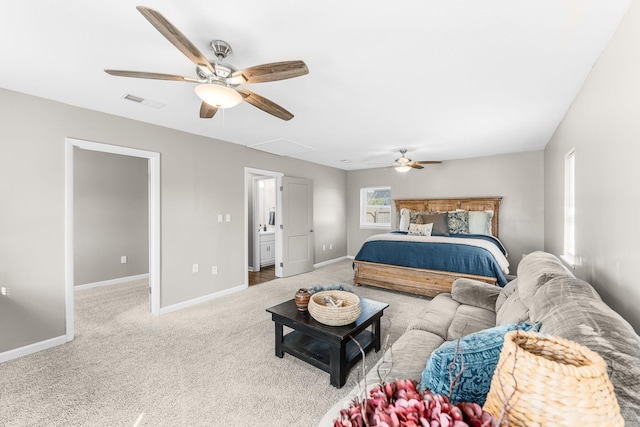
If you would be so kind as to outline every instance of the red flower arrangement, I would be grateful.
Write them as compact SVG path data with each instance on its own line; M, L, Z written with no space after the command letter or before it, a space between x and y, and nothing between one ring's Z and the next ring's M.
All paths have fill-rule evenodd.
M370 397L362 402L355 398L349 408L341 410L339 416L334 422L334 427L470 427L498 427L498 422L493 415L485 411L476 403L460 403L456 405L450 403L446 396L434 394L428 390L421 392L416 389L416 382L412 380L398 380L393 382L376 386L370 392Z

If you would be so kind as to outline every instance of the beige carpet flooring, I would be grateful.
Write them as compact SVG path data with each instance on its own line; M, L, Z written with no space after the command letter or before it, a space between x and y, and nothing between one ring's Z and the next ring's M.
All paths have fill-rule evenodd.
M124 284L78 291L76 295L76 339L68 344L0 364L0 426L314 426L338 399L347 395L359 379L360 364L352 370L344 387L338 390L329 384L329 375L289 355L281 359L274 356L274 325L266 308L291 298L299 287L340 282L352 283L351 262L347 260L317 269L310 273L260 284L238 293L176 312L156 317L149 314L146 283ZM424 305L425 299L368 287L358 287L354 290L361 296L390 303L382 320L382 328L391 343L401 335L410 320ZM383 353L370 352L365 362L370 368Z

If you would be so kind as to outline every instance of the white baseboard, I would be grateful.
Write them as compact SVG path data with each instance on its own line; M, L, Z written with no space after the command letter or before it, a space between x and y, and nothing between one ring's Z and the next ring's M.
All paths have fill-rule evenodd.
M333 259L318 263L313 265L314 268L317 268L332 264L349 258L347 256L343 256L338 258Z
M351 255L347 255L346 258L354 260L355 258L355 256Z
M31 344L26 346L0 353L0 363L15 359L44 350L60 345L65 344L67 341L66 335L57 337Z
M248 285L245 284L231 288L186 301L165 307L160 309L160 314L166 314L193 306L199 304L219 298L223 296L231 294L247 289Z
M113 285L138 280L149 278L149 273L142 274L103 281L85 284L74 286L75 291L88 289L98 287Z

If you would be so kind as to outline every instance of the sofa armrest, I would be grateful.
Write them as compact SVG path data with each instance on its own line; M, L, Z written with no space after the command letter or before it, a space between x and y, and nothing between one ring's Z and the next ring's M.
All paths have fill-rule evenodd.
M502 289L498 286L475 280L463 278L459 278L453 282L451 294L452 299L460 303L486 309L495 312L496 301Z

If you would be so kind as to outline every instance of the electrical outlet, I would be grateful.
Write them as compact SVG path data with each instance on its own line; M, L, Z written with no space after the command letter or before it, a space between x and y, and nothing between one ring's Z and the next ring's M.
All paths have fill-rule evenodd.
M198 273L199 269L199 265L197 264L193 264L192 267L192 272L194 273Z
M323 251L327 250L326 249L326 245L323 245L322 248Z
M226 222L231 222L231 214L226 214Z
M127 263L127 256L121 256L121 264L123 264Z
M329 247L329 249L332 250L332 245L330 242Z
M217 275L218 273L218 267L216 266L212 266L212 275Z
M223 216L222 214L218 214L217 218L219 223L222 222L223 222Z
M9 289L6 287L0 287L0 295L4 296L8 296L9 294Z

